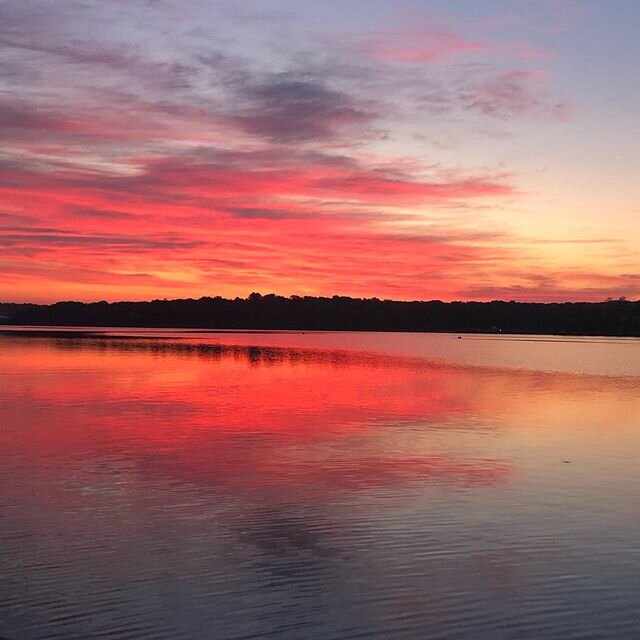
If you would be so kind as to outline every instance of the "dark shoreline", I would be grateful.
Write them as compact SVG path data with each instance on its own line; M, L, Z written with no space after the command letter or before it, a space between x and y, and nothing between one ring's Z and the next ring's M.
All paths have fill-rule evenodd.
M640 337L640 301L610 300L603 302L546 303L508 302L501 301L483 302L400 301L339 297L283 296L253 294L245 299L210 298L169 300L155 300L148 302L60 302L49 305L0 303L0 329L5 325L40 327L98 328L106 330L120 328L171 329L224 332L313 331L348 331L477 334L495 334L622 337Z
M47 338L54 338L58 340L87 340L150 341L176 341L194 339L191 334L230 335L297 335L331 333L359 333L356 331L337 331L267 330L200 329L169 327L164 328L152 327L92 327L88 330L75 331L66 327L48 328L40 330L23 327L10 328L6 325L0 325L0 338L9 337L26 339ZM444 334L459 338L466 337L471 340L493 340L539 342L596 342L600 339L617 340L640 340L640 336L594 335L539 333L492 333L433 331L429 332L371 331L364 331L361 333L401 333ZM179 332L183 335L155 335L154 332ZM149 331L148 335L133 335L128 332Z

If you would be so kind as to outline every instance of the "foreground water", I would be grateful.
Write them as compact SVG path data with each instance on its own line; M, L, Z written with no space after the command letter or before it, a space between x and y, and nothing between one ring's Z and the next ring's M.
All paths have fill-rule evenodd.
M640 340L393 334L198 333L121 330L102 337L0 335L0 635L12 640L59 639L406 639L632 639L640 636Z

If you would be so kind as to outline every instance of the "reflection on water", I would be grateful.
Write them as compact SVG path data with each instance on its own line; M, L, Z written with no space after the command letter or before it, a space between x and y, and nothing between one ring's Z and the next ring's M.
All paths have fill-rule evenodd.
M49 638L318 638L534 638L640 638L636 608L640 590L640 517L638 508L640 436L640 342L617 340L549 342L446 336L350 334L151 334L135 331L134 336L2 336L0 349L0 634L14 640Z

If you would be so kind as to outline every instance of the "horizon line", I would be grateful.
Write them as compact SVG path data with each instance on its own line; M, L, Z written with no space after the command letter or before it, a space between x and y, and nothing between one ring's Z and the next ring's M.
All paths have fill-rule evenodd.
M336 294L328 295L295 294L287 295L277 294L272 292L265 294L258 292L253 292L245 297L237 296L231 298L219 295L204 295L199 297L173 298L158 298L134 300L75 300L71 299L48 302L35 302L25 301L21 302L0 300L0 305L20 305L51 306L59 304L136 304L160 302L172 302L214 300L239 301L259 300L267 298L278 298L289 301L309 299L344 299L356 301L367 301L371 302L408 304L413 303L468 304L490 304L494 303L513 304L536 304L540 305L569 304L640 303L640 299L636 300L629 299L625 296L620 296L616 298L608 297L602 300L551 300L547 301L531 300L498 299L484 300L471 299L465 300L457 299L453 300L429 299L402 299L380 298L376 296L368 297L360 297Z

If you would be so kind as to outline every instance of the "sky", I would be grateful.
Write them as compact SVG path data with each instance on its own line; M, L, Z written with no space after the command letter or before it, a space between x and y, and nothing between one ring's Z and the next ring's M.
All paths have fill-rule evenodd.
M212 296L243 297L254 291L287 295L342 295L399 299L562 301L640 298L640 85L638 81L640 5L636 0L277 0L221 2L213 0L1 0L0 5L0 301L123 300Z

